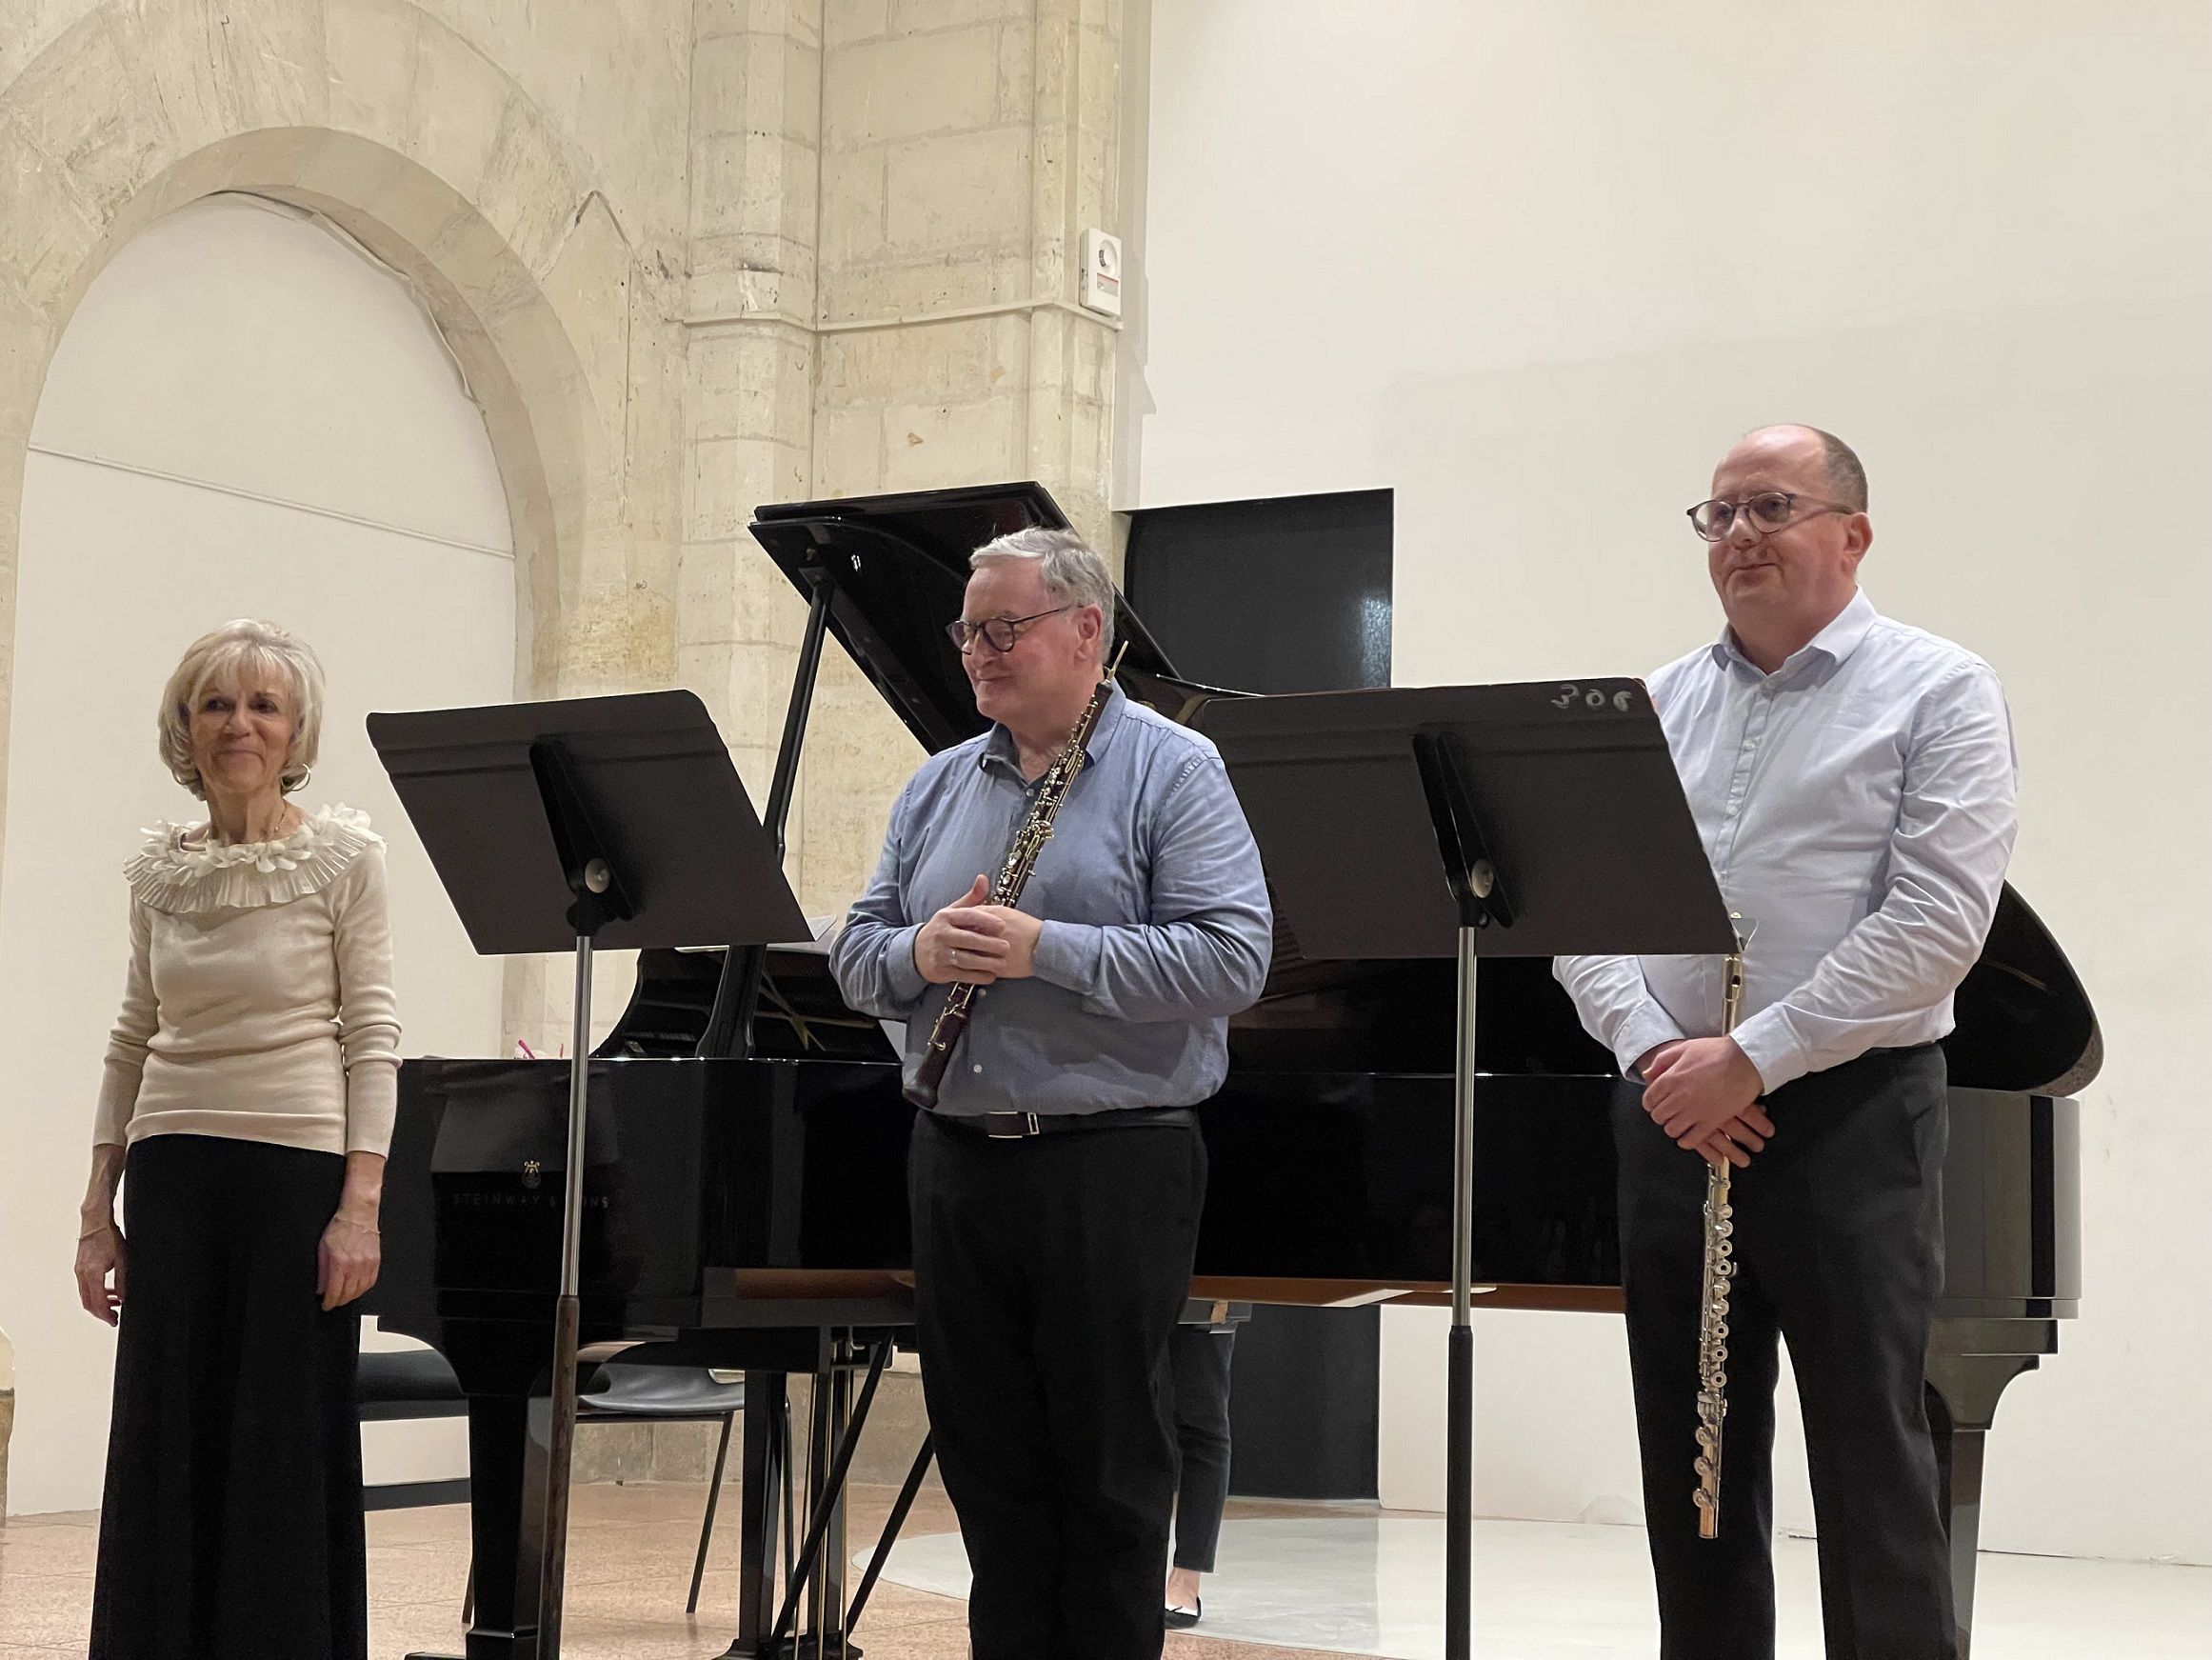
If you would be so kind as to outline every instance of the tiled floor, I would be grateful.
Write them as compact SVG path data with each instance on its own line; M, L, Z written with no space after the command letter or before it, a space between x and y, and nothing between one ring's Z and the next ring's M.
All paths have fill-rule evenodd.
M1322 1650L1425 1659L1441 1652L1436 1625L1442 1528L1435 1518L1379 1516L1364 1507L1297 1507L1237 1502L1225 1530L1221 1573L1207 1583L1209 1638L1169 1636L1167 1660L1327 1660ZM712 1660L732 1635L736 1591L734 1528L719 1529L698 1618L682 1613L704 1490L696 1486L588 1486L575 1492L566 1651L576 1660ZM1642 1536L1636 1529L1484 1522L1477 1531L1476 1653L1485 1660L1649 1660L1655 1649ZM1976 1660L2212 1660L2212 1570L1985 1555L1982 1560ZM371 1654L392 1660L413 1650L456 1652L468 1554L466 1511L452 1507L376 1513L370 1517ZM0 1525L0 1660L82 1660L93 1560L94 1518L79 1513ZM859 1633L870 1660L960 1660L965 1654L962 1556L944 1500L923 1499ZM1812 1546L1786 1540L1778 1547L1783 1660L1818 1660L1820 1649ZM889 1506L889 1489L854 1489L853 1539L869 1540Z
M594 1485L574 1490L564 1650L569 1660L706 1660L722 1653L733 1632L737 1593L734 1513L725 1509L695 1619L683 1613L705 1490L691 1485ZM372 1657L392 1660L411 1650L457 1653L462 1630L459 1616L468 1558L467 1512L458 1506L375 1512L369 1518ZM83 1660L94 1563L95 1518L88 1512L0 1524L0 1660ZM859 1634L869 1660L964 1660L965 1607L955 1600L887 1582L877 1587ZM1297 1650L1178 1637L1167 1642L1167 1660L1296 1660ZM890 1506L891 1489L853 1489L852 1533L856 1544L872 1538ZM908 1535L951 1530L952 1516L943 1498L926 1494L907 1523Z
M1435 1516L1382 1515L1346 1507L1323 1514L1244 1516L1224 1525L1217 1575L1207 1581L1206 1628L1218 1636L1398 1660L1440 1660L1444 1524ZM1480 1520L1475 1530L1475 1653L1486 1660L1648 1660L1655 1648L1650 1582L1643 1532L1629 1528ZM2203 1660L2212 1654L2212 1569L1986 1555L1980 1561L1975 1660ZM1778 1542L1779 1660L1822 1660L1816 1560L1809 1541ZM888 1574L907 1586L958 1595L967 1580L965 1559L955 1535L905 1537L892 1552Z

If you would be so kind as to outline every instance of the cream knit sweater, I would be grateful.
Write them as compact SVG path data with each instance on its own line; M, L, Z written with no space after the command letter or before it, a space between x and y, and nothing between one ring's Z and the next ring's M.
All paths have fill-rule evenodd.
M159 826L130 864L131 955L123 1005L107 1051L93 1143L127 1146L156 1133L189 1133L245 1139L331 1152L386 1152L393 1126L399 1056L383 843L361 813L336 806L312 814L288 838L251 845L213 843L203 827Z

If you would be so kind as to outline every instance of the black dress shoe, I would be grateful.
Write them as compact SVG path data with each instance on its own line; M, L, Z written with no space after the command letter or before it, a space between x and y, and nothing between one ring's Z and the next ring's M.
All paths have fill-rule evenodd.
M1188 1610L1170 1606L1164 1610L1164 1623L1166 1630L1186 1630L1200 1623L1203 1612L1203 1598L1196 1599L1196 1606Z

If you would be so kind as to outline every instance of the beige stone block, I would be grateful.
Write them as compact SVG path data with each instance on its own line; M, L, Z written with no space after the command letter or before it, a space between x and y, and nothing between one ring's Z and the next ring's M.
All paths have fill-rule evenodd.
M807 341L782 328L735 328L694 335L690 344L689 429L693 437L762 437L799 447L808 443L812 392L812 350Z
M822 408L816 415L814 454L817 489L825 499L879 493L885 487L882 411L872 404L857 408Z
M653 1459L653 1426L644 1423L598 1421L578 1424L573 1450L572 1477L577 1483L650 1480Z
M1031 294L1028 255L1024 250L1012 250L987 255L932 255L913 260L865 264L842 270L826 265L820 277L821 311L825 323L889 318L926 318L947 311L1026 301Z
M750 32L785 34L805 45L821 45L821 0L699 0L694 10L694 39L707 40L731 34Z
M816 268L811 243L770 232L747 232L693 239L688 315L695 318L738 317L756 312L771 312L796 319L810 319L814 312ZM764 317L761 328L785 328Z
M734 542L688 542L682 549L678 570L678 669L682 677L689 665L688 649L696 646L730 644L736 641Z
M32 145L61 167L90 219L103 224L175 152L175 141L157 101L130 94L136 77L105 14L95 14L53 45L7 88L7 101Z
M816 154L811 145L769 135L736 133L699 139L691 148L693 178L691 222L694 234L708 237L747 232L768 232L802 239L810 234L814 219Z
M888 0L823 0L823 30L825 45L831 48L880 37L888 30Z
M824 141L828 148L840 149L986 127L997 118L998 29L980 27L929 34L871 41L830 50L826 73Z
M0 126L0 283L10 285L33 308L52 314L72 299L101 233L53 165L12 126Z
M757 642L704 642L679 648L678 665L681 683L695 691L708 707L756 805L764 800L772 772L772 755L787 708L797 649Z
M826 653L815 703L803 791L807 821L799 881L802 905L808 914L840 914L861 889L877 862L892 799L923 757L920 746L849 659L842 651Z
M149 5L112 13L118 44L128 63L143 68L174 135L179 154L186 154L250 126L232 76L229 53L218 40L212 0L172 0L169 4Z
M1017 465L1022 451L1017 437L1018 400L1008 395L976 403L949 405L894 405L885 410L885 487L895 491L1003 480Z
M574 231L595 223L618 244L628 240L603 194L584 191L563 145L529 102L516 97L508 102L475 194L476 205L526 267L534 271L546 271Z
M496 67L461 37L442 28L427 26L420 30L406 128L409 152L465 197L472 199L503 134L514 88Z
M880 256L887 243L887 150L880 146L827 154L822 160L821 191L821 257L826 264L839 266Z
M228 54L230 76L249 125L255 127L320 126L328 119L329 73L322 7L294 0L217 0L211 39Z
M705 1483L713 1470L716 1446L723 1430L720 1422L702 1423L666 1423L653 1426L650 1454L650 1480L664 1482ZM742 1444L734 1427L730 1438L730 1454L725 1465L725 1482L736 1478L741 1461L737 1454Z
M383 139L402 134L418 70L418 48L422 15L414 7L389 0L328 0L326 10L327 51L329 63L329 110L333 126Z
M748 536L733 540L684 545L679 582L679 650L697 646L761 646L787 650L793 649L803 633L807 610L806 600L758 543Z
M1037 118L1035 81L1035 30L1007 28L1000 35L997 95L1000 122L1031 122Z
M819 393L826 406L860 401L882 404L897 400L965 401L987 393L1003 383L1000 331L995 318L971 318L897 328L858 330L826 336L821 347Z
M757 438L705 439L692 446L688 510L686 516L687 537L692 540L732 539L745 533L757 505L802 498L806 469L805 453L792 448Z
M1032 14L1036 0L891 0L889 26L894 32L918 32L1003 20L1027 20Z
M814 142L819 128L821 68L820 47L782 33L750 32L701 40L693 51L691 138L751 131Z
M963 252L1022 247L1028 233L1031 134L1026 128L1002 128L985 131L938 137L891 147L888 154L887 231L893 250L909 252Z
M734 577L734 596L739 642L796 649L804 634L808 600L757 541L749 537L731 546L729 557Z

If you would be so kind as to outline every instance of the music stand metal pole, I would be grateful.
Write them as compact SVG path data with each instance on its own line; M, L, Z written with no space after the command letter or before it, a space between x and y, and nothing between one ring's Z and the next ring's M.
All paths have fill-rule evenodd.
M550 1382L549 1463L545 1510L545 1558L540 1587L539 1660L557 1660L560 1650L564 1604L566 1549L577 1404L577 1361L580 1332L580 1253L588 1101L588 1072L593 947L590 934L579 934L576 944L561 1269L555 1312L555 1341Z
M1451 1322L1447 1339L1447 1463L1445 1660L1468 1660L1471 1653L1473 1416L1472 1246L1477 1046L1478 937L1492 923L1511 927L1514 910L1501 890L1471 793L1469 759L1460 736L1446 730L1415 734L1414 756L1428 806L1445 880L1458 912L1457 957Z
M1445 1660L1467 1660L1471 1652L1473 1405L1474 1361L1471 1320L1471 1269L1476 1072L1477 926L1464 921L1458 930L1451 1322L1447 1341L1447 1505L1445 1640Z
M544 1548L539 1592L537 1660L559 1660L565 1600L565 1564L577 1406L577 1369L580 1341L580 1260L588 1140L593 936L607 921L634 917L637 908L617 875L605 836L594 823L568 752L556 739L533 743L529 755L556 847L575 901L567 915L576 933L561 1262L555 1313L554 1348L549 1383L548 1463L545 1499Z

